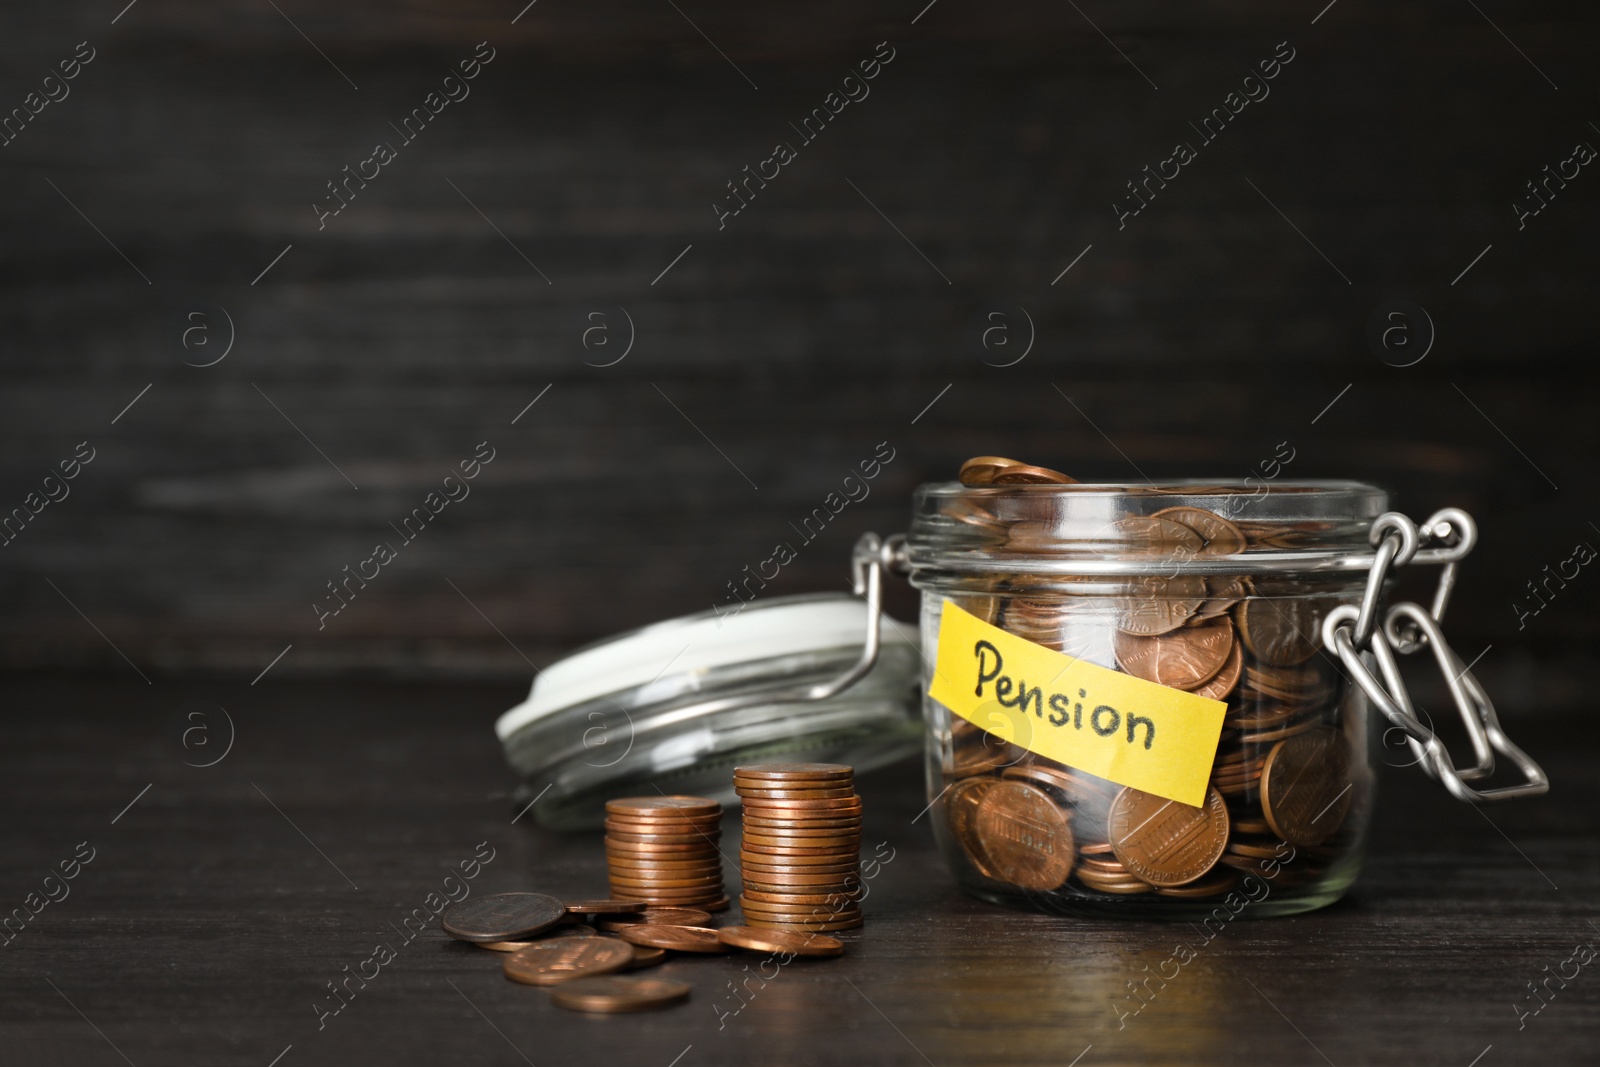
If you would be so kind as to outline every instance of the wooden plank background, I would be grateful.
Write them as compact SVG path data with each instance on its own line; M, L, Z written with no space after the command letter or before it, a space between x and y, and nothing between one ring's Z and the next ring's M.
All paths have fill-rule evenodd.
M0 40L0 112L18 106L84 40L96 58L0 152L1 510L15 508L84 440L96 457L1 553L4 664L131 672L112 642L145 674L214 671L248 679L292 642L278 670L527 674L561 650L610 632L710 606L881 442L896 450L884 472L774 584L772 593L841 588L855 536L904 529L912 488L979 452L1012 453L1092 478L1245 475L1287 440L1297 455L1285 476L1377 479L1415 516L1454 503L1480 516L1485 544L1466 572L1450 629L1528 704L1571 696L1578 674L1546 671L1598 637L1587 570L1519 630L1516 598L1582 541L1596 542L1595 184L1585 168L1520 230L1512 204L1584 139L1597 146L1593 10L1579 3L1402 8L1372 3L1121 5L907 3L541 2L454 2L284 3L119 1L8 10ZM311 604L485 440L496 455L470 489L321 632ZM312 205L346 164L353 166L485 39L496 58L322 231ZM1111 204L1285 40L1295 59L1123 230ZM1421 364L1390 367L1368 345L1368 317L1396 299L1425 307L1438 336ZM883 41L895 57L811 144L790 130ZM782 139L798 156L720 231L713 204ZM1034 348L1010 368L978 342L991 309L1034 323ZM592 311L607 314L613 347L582 347Z

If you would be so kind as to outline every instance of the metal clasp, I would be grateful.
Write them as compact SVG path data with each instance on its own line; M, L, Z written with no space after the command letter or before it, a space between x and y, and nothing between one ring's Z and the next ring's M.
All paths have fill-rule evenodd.
M1360 606L1341 605L1322 621L1323 643L1336 651L1350 675L1390 722L1405 732L1407 742L1424 770L1459 800L1480 804L1546 794L1550 784L1540 766L1505 736L1488 695L1446 640L1440 626L1456 581L1458 564L1475 546L1478 532L1472 518L1460 509L1450 508L1436 512L1420 530L1407 516L1396 512L1385 513L1374 522L1371 533L1375 556ZM1409 655L1429 646L1471 739L1475 760L1473 766L1457 769L1440 738L1417 717L1398 667L1397 654ZM1408 601L1391 606L1378 626L1378 608L1389 569L1414 562L1444 564L1430 611ZM1491 775L1497 754L1510 758L1525 778L1523 783L1479 791L1466 784ZM1369 652L1382 677L1375 677L1362 653Z

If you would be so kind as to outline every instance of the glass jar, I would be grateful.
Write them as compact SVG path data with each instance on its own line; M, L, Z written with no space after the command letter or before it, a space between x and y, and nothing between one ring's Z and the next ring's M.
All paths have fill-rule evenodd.
M912 755L921 747L922 735L916 684L919 656L913 629L879 617L877 595L867 601L842 593L777 597L747 602L734 610L714 610L663 622L595 642L539 672L526 701L502 714L495 726L509 762L525 779L518 801L540 824L563 831L601 827L605 801L619 795L663 793L704 796L737 806L731 774L737 764L793 760L849 763L861 771Z
M1057 912L1187 920L1294 914L1331 904L1347 890L1361 870L1374 797L1378 742L1367 691L1377 694L1391 719L1411 710L1408 702L1371 685L1373 651L1329 647L1324 624L1334 614L1343 646L1357 613L1369 642L1385 567L1417 543L1374 551L1373 531L1388 502L1382 489L1354 482L1273 483L1271 487L1179 481L1161 485L925 485L916 493L912 523L899 556L921 594L927 794L938 844L961 887L981 899ZM1406 729L1431 772L1450 763L1436 737ZM1544 790L1534 764L1524 791ZM1434 627L1435 647L1459 666ZM1482 776L1480 764L1450 779Z

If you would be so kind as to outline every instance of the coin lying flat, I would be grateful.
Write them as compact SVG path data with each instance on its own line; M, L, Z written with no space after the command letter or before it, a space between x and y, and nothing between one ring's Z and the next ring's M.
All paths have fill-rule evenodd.
M666 950L655 946L631 945L634 956L633 961L623 968L626 972L660 964L666 959Z
M675 926L657 926L646 923L622 928L618 933L623 940L633 944L651 946L678 951L704 953L720 953L728 950L728 946L720 941L717 930L705 927Z
M645 902L638 900L624 900L607 899L603 900L566 901L566 907L569 913L578 914L622 914L642 912L648 907Z
M623 969L633 962L634 956L631 946L610 939L596 938L563 938L537 943L506 956L503 962L503 970L507 978L521 983L535 985L554 985L570 979L612 973Z
M1071 872L1076 853L1068 814L1039 788L1013 780L1000 780L981 800L973 824L981 851L996 876L1022 888L1051 891L1064 883Z
M544 894L520 892L493 894L464 900L453 905L441 915L441 925L445 932L458 939L473 942L522 940L557 925L567 914L566 906L559 900Z
M1275 834L1294 845L1315 846L1329 839L1341 827L1350 807L1353 781L1350 775L1349 745L1341 734L1331 728L1319 728L1279 742L1269 754L1261 774L1261 801L1265 818Z
M560 938L585 938L598 936L597 929L586 924L567 924L563 923L541 934L538 940L526 939L507 941L471 942L478 948L487 950L510 953L540 943L544 940Z
M557 986L552 992L552 1001L559 1006L571 1010L601 1013L622 1013L656 1009L686 1000L691 992L687 984L656 979L607 976L574 979Z
M602 918L597 921L597 928L614 933L630 926L645 924L661 926L666 925L703 926L711 921L711 911L698 908L649 908L642 913Z
M724 943L740 948L761 952L786 952L804 956L838 956L844 953L844 943L838 939L818 934L767 929L757 929L746 926L733 926L719 929L718 936Z
M1158 887L1179 886L1200 878L1216 864L1228 844L1229 820L1223 797L1214 787L1208 787L1204 806L1196 808L1130 787L1122 790L1113 802L1108 819L1109 838L1117 859L1139 878Z
M693 816L707 816L719 813L721 809L720 803L712 799L688 796L671 796L660 795L626 798L616 798L606 802L605 809L609 815L651 815L669 813Z
M853 779L853 768L847 765L823 763L775 763L735 767L734 772L735 782L741 779L782 781L788 783L849 781Z

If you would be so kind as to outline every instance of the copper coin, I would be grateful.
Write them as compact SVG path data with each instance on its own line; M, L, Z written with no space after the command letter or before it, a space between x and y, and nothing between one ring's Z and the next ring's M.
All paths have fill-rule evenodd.
M1282 842L1271 839L1260 841L1254 841L1235 836L1229 843L1227 851L1233 854L1258 859L1269 859L1278 858L1283 855Z
M607 845L616 844L627 845L650 844L662 845L675 844L686 844L697 847L715 847L720 839L720 832L704 833L692 832L679 834L675 833L668 834L660 833L635 834L608 830L604 840Z
M1150 575L1131 580L1125 587L1127 593L1118 600L1119 608L1116 625L1120 631L1146 636L1168 633L1185 625L1196 615L1204 599L1204 577L1197 575L1179 575L1171 577Z
M652 907L672 907L683 906L705 910L704 905L723 892L725 888L720 884L715 885L687 888L659 889L640 888L632 890L645 898Z
M854 834L846 837L802 839L788 838L773 838L746 834L741 842L743 850L772 855L858 854L862 835Z
M1320 728L1278 743L1269 755L1262 773L1261 803L1266 820L1275 834L1294 845L1315 846L1327 840L1340 828L1348 812L1353 790L1348 743L1341 734L1330 728Z
M767 764L739 766L734 768L734 776L736 780L743 778L761 780L775 779L785 781L829 781L850 780L855 773L850 765L823 763L772 763Z
M503 962L503 970L507 978L526 984L537 985L554 985L569 979L610 973L621 970L632 962L633 956L631 948L613 940L596 938L560 938L537 943L506 956Z
M1264 817L1259 815L1247 816L1234 814L1230 816L1233 831L1238 834L1264 835L1271 832L1270 826Z
M686 796L665 796L659 795L613 799L606 802L605 809L608 814L623 815L648 815L660 813L676 813L688 816L713 815L721 812L721 802L706 798Z
M758 891L756 895L742 893L738 901L747 911L774 914L806 914L829 915L860 910L861 894L839 894L825 903L811 903L795 897L787 897L782 894L764 893Z
M753 908L743 908L743 916L746 922L753 921L798 924L802 923L815 924L830 924L862 919L863 915L859 908L840 911L835 911L819 908L790 911L765 911Z
M1006 468L1026 466L1019 461L997 456L978 456L966 460L960 467L958 478L961 484L969 487L991 485L997 473Z
M629 926L639 924L700 926L711 922L711 914L707 910L695 908L647 908L645 912L634 915L600 918L596 925L601 930L616 932Z
M623 899L604 899L602 900L583 900L566 902L566 907L569 914L611 914L634 913L644 911L646 906L642 901Z
M787 903L838 906L859 899L859 892L818 894L807 892L770 893L754 890L747 885L742 889L741 900L751 900L757 903L778 904Z
M1124 788L1113 803L1109 817L1110 840L1116 857L1140 879L1160 887L1186 884L1201 877L1214 866L1228 844L1229 822L1225 803L1216 788L1208 787L1204 807L1193 807L1133 788Z
M663 811L649 814L638 813L630 814L607 813L603 819L607 825L614 824L631 827L642 827L647 829L664 828L694 829L719 826L723 818L722 811L703 815L687 815L679 812Z
M835 932L843 930L857 928L864 925L864 917L857 917L831 922L784 922L763 918L747 917L745 925L767 929L798 930L816 932Z
M633 960L622 969L629 971L640 969L662 963L666 958L666 951L658 946L629 945L633 952Z
M956 783L945 796L945 819L951 835L964 852L975 869L985 877L994 877L983 854L974 824L977 812L985 796L999 783L999 779L982 777L965 779Z
M1319 715L1313 714L1301 719L1293 721L1273 729L1249 733L1242 733L1239 738L1240 744L1263 745L1293 737L1318 728L1321 721Z
M1241 677L1244 659L1242 642L1236 639L1231 642L1231 647L1228 658L1219 671L1207 681L1191 690L1195 695L1215 700L1223 700L1234 691Z
M735 787L735 794L747 800L807 801L831 799L847 799L857 796L853 784L832 788L803 789L799 788L754 788L740 785Z
M508 941L482 942L472 942L477 948L502 952L514 952L552 938L594 937L598 935L595 928L586 924L578 925L561 924L539 935L537 939L524 939Z
M633 855L690 854L714 852L716 846L705 841L676 843L630 842L617 841L609 838L604 842L608 854Z
M760 828L807 830L830 830L842 828L859 827L862 821L859 814L842 814L834 817L820 818L775 816L758 814L746 809L741 823L745 829Z
M635 944L658 947L678 951L702 953L720 953L728 951L728 947L721 942L715 929L695 926L662 926L642 924L621 929L618 933L623 940Z
M810 799L751 798L745 801L744 809L764 817L798 817L837 818L860 812L862 808L861 799L853 794L845 796Z
M802 872L841 867L853 868L858 861L858 850L847 850L843 852L831 852L815 855L766 855L742 849L739 855L741 866L747 865L753 870L788 871Z
M556 898L544 894L521 892L491 894L464 900L452 905L441 916L441 925L445 932L460 940L475 942L522 940L555 926L567 915L565 905Z
M1208 510L1194 507L1180 506L1164 509L1154 513L1153 517L1179 523L1193 530L1203 538L1205 543L1201 555L1211 556L1230 555L1244 551L1248 545L1247 539L1237 526Z
M843 942L831 937L794 932L759 930L743 926L731 926L718 929L719 938L732 946L759 952L777 953L786 952L796 955L829 957L842 955L845 947Z
M743 887L761 892L779 894L791 891L815 894L830 892L854 892L860 888L862 881L858 875L829 873L817 875L784 875L746 874L741 880Z
M1128 674L1171 688L1190 690L1202 685L1220 671L1227 662L1235 644L1233 623L1225 617L1194 625L1186 626L1158 636L1142 636L1119 631L1114 638L1115 651L1118 662Z
M981 853L998 879L1026 889L1049 890L1059 887L1070 875L1076 856L1070 821L1066 812L1038 788L1016 781L1002 780L983 797L973 822Z
M609 877L613 889L624 887L641 891L653 891L697 888L722 884L722 875L720 871L713 874L682 878L626 877L614 872Z
M684 1001L689 997L690 988L687 984L656 979L608 976L577 979L563 983L552 991L552 1003L570 1010L600 1013L618 1013L651 1010Z
M1243 602L1235 609L1241 637L1249 651L1260 660L1272 666L1291 666L1304 662L1316 653L1315 641L1320 627L1320 607L1316 601L1303 597L1266 598L1254 597Z
M1022 464L1016 464L1002 468L994 473L992 480L993 485L1042 484L1076 484L1077 480L1052 469Z
M1089 844L1079 843L1079 850L1081 855L1092 856L1113 854L1113 849L1108 841Z
M1158 895L1179 898L1202 898L1222 895L1233 889L1239 882L1239 875L1232 869L1220 864L1209 873L1196 881L1182 886L1166 887L1157 890Z
M751 825L747 821L742 830L746 837L753 836L779 838L798 842L807 840L854 836L860 836L861 825L858 821L852 825L832 828L798 827L788 825L770 826L759 826Z
M609 869L626 872L657 873L669 874L680 873L707 873L721 869L720 852L683 859L657 859L646 857L610 855L606 858Z

